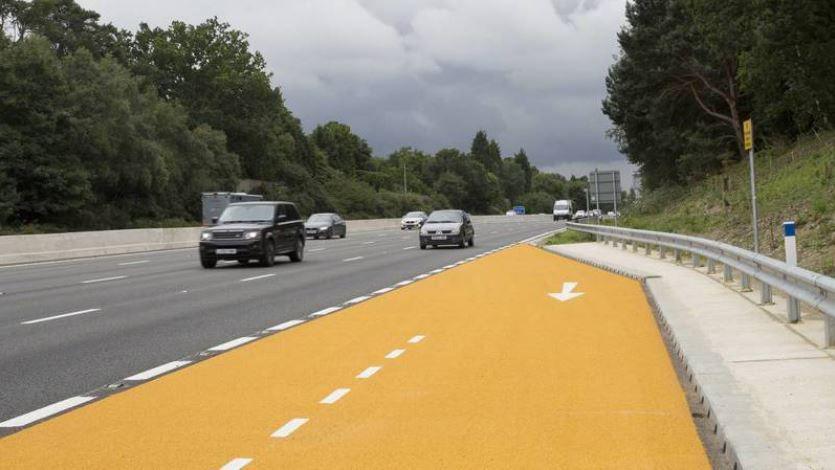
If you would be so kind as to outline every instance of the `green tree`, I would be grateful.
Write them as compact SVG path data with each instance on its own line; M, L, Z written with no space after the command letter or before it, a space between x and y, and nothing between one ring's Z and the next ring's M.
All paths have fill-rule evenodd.
M511 206L519 202L519 197L525 192L526 182L526 175L524 170L520 164L513 158L507 158L503 160L503 165L501 175L501 180L504 197L507 199Z
M331 166L350 175L356 175L358 171L368 171L372 157L372 150L365 140L354 134L349 126L333 121L323 125L317 126L311 134L311 140L317 147L324 151Z
M531 191L533 175L533 168L530 162L524 149L520 147L520 150L513 156L514 160L522 169L525 175L524 192L528 192Z

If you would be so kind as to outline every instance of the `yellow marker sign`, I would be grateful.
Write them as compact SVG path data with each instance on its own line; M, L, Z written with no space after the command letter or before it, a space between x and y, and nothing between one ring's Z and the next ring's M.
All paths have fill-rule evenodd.
M753 147L753 129L752 122L750 119L743 122L744 146L746 150L751 150Z

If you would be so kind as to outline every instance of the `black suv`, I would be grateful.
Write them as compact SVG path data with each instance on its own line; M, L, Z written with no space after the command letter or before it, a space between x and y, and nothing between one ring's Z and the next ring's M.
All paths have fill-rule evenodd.
M236 203L228 205L218 219L212 221L215 225L202 231L199 249L201 265L205 268L214 268L219 260L236 260L243 265L254 259L259 260L264 267L274 265L276 255L288 255L293 262L302 262L305 243L304 225L295 205L289 202L259 202Z

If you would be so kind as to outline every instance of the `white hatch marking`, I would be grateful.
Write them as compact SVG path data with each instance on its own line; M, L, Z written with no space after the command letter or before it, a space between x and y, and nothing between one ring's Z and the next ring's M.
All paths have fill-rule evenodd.
M394 359L402 355L405 351L404 349L395 349L385 356L386 359Z
M243 468L254 460L251 458L235 458L224 465L220 470L239 470Z
M332 392L318 403L322 404L334 404L350 392L350 388L338 388Z
M416 344L422 341L425 337L424 335L416 335L409 340L408 343L415 344Z

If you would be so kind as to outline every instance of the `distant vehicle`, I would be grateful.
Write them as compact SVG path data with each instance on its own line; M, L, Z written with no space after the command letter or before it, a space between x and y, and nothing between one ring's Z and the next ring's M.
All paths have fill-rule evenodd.
M207 226L212 225L212 220L219 217L223 211L229 204L243 202L253 202L263 200L263 196L259 195L236 192L204 192L201 197L202 201L202 225Z
M420 234L420 248L423 249L430 245L434 247L442 245L456 245L462 248L469 246L474 246L474 229L469 214L461 210L439 210L431 213L421 229Z
M421 227L428 217L426 213L422 211L412 211L403 216L400 223L401 230L413 229Z
M573 206L572 201L566 200L558 200L554 202L553 211L553 220L556 221L563 219L568 221L571 217L573 212L572 207Z
M323 238L332 239L335 235L341 238L345 238L347 234L347 229L345 221L338 214L330 213L318 213L310 216L305 224L305 235L316 239Z
M512 210L508 210L505 214L507 216L516 216L517 214L517 212L516 211L511 209Z
M576 211L573 217L574 220L579 220L587 217L587 215L586 211L582 210L577 210L579 211Z
M526 214L526 210L524 206L518 205L520 206L515 206L513 207L513 211L518 215L524 215Z
M608 217L619 217L620 214L618 212L610 211L607 214Z
M246 264L253 259L259 260L263 266L273 266L277 255L287 255L293 263L303 261L305 243L304 226L295 205L289 202L247 202L231 204L226 207L219 217L213 220L215 226L202 230L199 246L200 264L207 269L214 268L219 260L235 260L242 264Z

